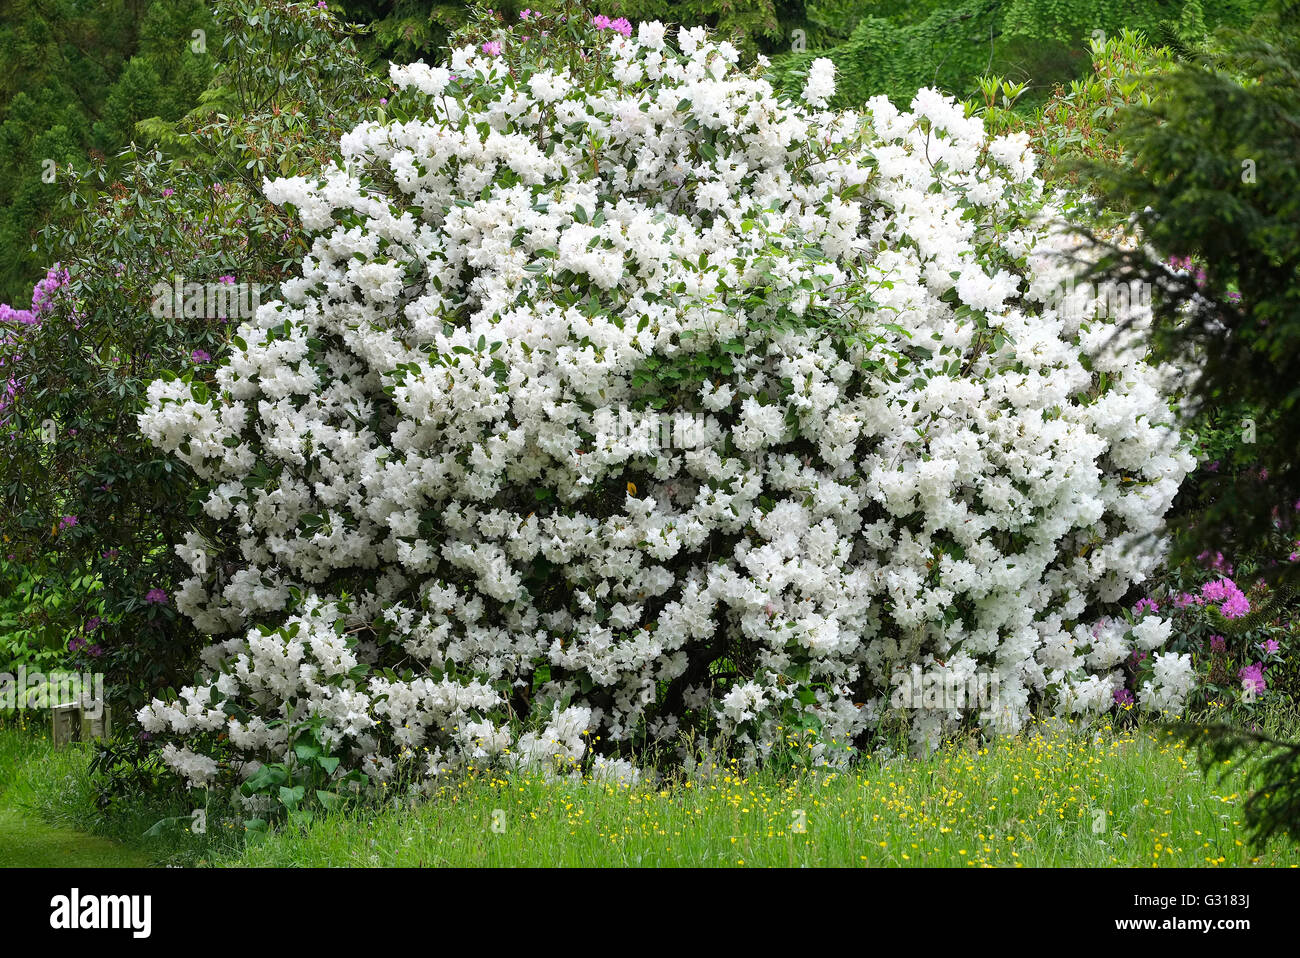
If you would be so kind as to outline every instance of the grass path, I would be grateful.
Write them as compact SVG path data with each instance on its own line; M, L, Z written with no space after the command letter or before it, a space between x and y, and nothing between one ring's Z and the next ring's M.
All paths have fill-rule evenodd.
M52 760L52 751L45 739L4 736L0 741L0 868L25 867L73 867L80 868L145 867L150 864L150 855L112 840L74 829L44 822L29 806L30 778L40 770L29 766Z
M0 868L23 867L47 868L52 867L97 868L126 867L147 867L150 857L109 839L66 828L51 826L35 820L18 809L3 804L4 800L0 795Z

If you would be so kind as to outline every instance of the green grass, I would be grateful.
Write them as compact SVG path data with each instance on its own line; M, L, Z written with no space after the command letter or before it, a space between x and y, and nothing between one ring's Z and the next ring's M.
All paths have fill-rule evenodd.
M514 866L1185 866L1300 865L1300 848L1275 844L1257 856L1246 847L1240 821L1241 795L1202 776L1181 744L1164 731L1080 733L1069 729L1040 732L978 749L954 746L921 760L868 762L852 773L810 772L783 779L765 773L747 777L734 770L712 778L661 789L487 775L449 783L430 799L410 807L333 816L304 827L281 831L222 863L264 866Z
M152 863L149 854L142 849L129 847L108 837L87 833L58 820L51 812L52 800L76 803L78 796L84 798L86 752L78 747L55 751L46 737L29 727L0 729L0 867L142 867Z
M1246 846L1234 776L1206 779L1176 737L1158 728L1124 731L1053 726L989 746L954 745L924 759L868 760L850 773L741 774L737 769L662 787L613 785L529 775L476 774L449 781L416 803L396 788L386 807L353 808L245 845L242 825L211 812L208 835L194 836L181 823L144 835L160 819L188 816L188 797L128 800L106 815L95 810L86 749L55 750L30 731L0 728L0 865L214 864L220 866L694 866L1299 866L1300 847L1277 843L1256 854Z

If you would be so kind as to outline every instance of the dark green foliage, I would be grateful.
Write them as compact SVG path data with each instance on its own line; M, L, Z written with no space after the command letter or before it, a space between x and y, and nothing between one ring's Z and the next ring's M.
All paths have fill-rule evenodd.
M1200 372L1184 384L1216 429L1206 437L1234 455L1201 475L1192 491L1205 509L1185 514L1181 540L1184 555L1210 549L1235 555L1263 549L1279 526L1289 529L1300 494L1300 421L1296 414L1300 396L1300 167L1300 25L1294 8L1249 33L1224 34L1226 49L1154 79L1160 92L1152 106L1132 108L1119 134L1132 163L1090 167L1102 203L1111 208L1137 210L1131 227L1147 245L1127 250L1111 249L1095 274L1100 280L1148 282L1156 289L1156 354ZM1168 262L1189 259L1192 268L1172 271ZM1275 574L1296 574L1296 565L1282 562Z
M1244 775L1244 783L1251 793L1244 803L1244 820L1252 845L1259 849L1275 836L1284 836L1293 842L1300 841L1300 743L1290 743L1260 732L1219 725L1206 727L1186 723L1175 727L1179 735L1194 749L1202 771L1208 774L1212 770L1226 774L1230 764L1237 764L1233 771Z
M35 235L61 193L47 161L66 171L70 164L84 162L89 151L114 154L132 138L136 121L153 116L175 119L192 106L195 98L211 77L212 57L192 50L192 31L202 29L211 41L214 24L203 0L105 0L93 3L76 0L10 0L0 12L0 108L0 250L0 300L24 306L32 285L48 265L42 250L32 250Z
M1126 29L1142 32L1151 42L1187 50L1199 44L1208 30L1223 24L1245 26L1264 4L1253 0L1214 5L1206 11L1198 0L1171 3L1152 0L1072 0L1066 4L1052 0L922 0L912 3L897 0L853 5L862 13L846 40L823 47L810 44L807 51L792 51L774 61L777 76L788 91L796 93L814 56L827 56L835 62L839 79L835 105L853 107L880 93L903 105L923 86L934 86L963 98L977 93L977 78L990 72L1031 86L1023 107L1040 105L1053 86L1084 75L1089 68L1087 41L1117 35ZM810 18L821 5L809 3Z
M460 0L342 0L335 4L335 11L342 20L369 25L369 35L360 44L361 52L375 65L382 66L383 61L407 62L430 57L445 46L452 33L467 22L469 5ZM517 16L523 6L507 0L494 6L505 15Z
M36 326L18 328L20 361L5 370L23 382L5 423L0 471L0 530L14 569L38 583L36 598L14 611L21 627L41 636L42 649L84 637L71 664L106 672L111 697L131 711L156 692L189 679L199 638L175 605L176 586L189 572L171 549L206 520L189 498L194 478L143 440L135 423L149 382L170 370L188 370L202 389L234 329L234 316L159 316L159 288L180 281L219 286L221 276L262 288L268 300L287 267L301 258L306 244L295 214L268 203L262 193L263 177L315 172L336 153L338 137L361 119L376 83L351 44L350 32L312 4L231 0L217 4L222 40L209 48L219 67L198 108L172 124L156 117L148 127L165 149L138 147L60 179L64 196L43 236L49 254L71 274L53 310Z

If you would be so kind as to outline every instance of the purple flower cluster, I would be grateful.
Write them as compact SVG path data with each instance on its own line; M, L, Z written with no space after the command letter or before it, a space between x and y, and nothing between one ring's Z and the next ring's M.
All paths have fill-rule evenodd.
M632 32L632 24L624 17L620 17L612 20L608 17L604 15L595 15L593 22L596 28L601 31L608 29L613 30L621 34L625 37L630 37Z
M71 640L68 644L68 650L74 653L84 649L87 655L94 657L102 656L103 650L99 644L91 644L85 638L78 637Z
M1228 576L1233 575L1233 568L1231 564L1227 562L1222 552L1217 552L1211 559L1209 551L1206 551L1199 554L1197 559L1211 569L1215 571L1221 572Z
M1219 603L1219 611L1226 618L1233 619L1242 617L1250 612L1250 603L1246 596L1232 580L1226 577L1205 584L1202 588L1200 602Z
M1244 667L1238 671L1238 676L1241 680L1243 688L1252 687L1257 694L1265 692L1267 687L1263 672L1263 664L1258 662L1248 666Z
M1233 619L1243 617L1251 611L1251 605L1245 594L1231 578L1224 577L1204 584L1199 595L1180 593L1174 596L1172 603L1175 609L1184 610L1193 606L1203 606L1207 604L1218 604L1218 610L1226 618ZM1136 614L1143 601L1148 601L1142 599L1134 609Z
M1171 257L1168 262L1169 266L1178 271L1186 271L1190 272L1194 266L1192 258L1188 257ZM1198 288L1203 288L1206 281L1206 273L1204 269L1197 267L1195 273L1195 281Z
M7 347L17 347L19 339L18 331L7 332L2 328L6 324L20 326L36 326L52 306L56 291L70 282L70 273L65 269L60 269L60 264L56 264L34 287L30 309L15 309L7 304L0 303L0 367L15 366L23 356L16 351L11 354ZM10 376L0 391L0 414L13 403L22 386L16 377Z

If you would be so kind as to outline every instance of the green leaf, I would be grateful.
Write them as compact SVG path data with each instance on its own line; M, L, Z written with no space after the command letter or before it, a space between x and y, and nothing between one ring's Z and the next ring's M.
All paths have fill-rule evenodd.
M321 756L317 758L317 762L322 769L329 775L333 775L338 767L340 762L339 758L331 756Z

